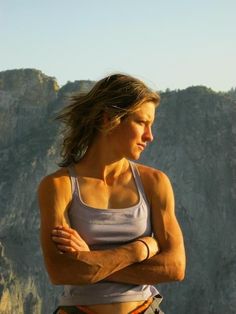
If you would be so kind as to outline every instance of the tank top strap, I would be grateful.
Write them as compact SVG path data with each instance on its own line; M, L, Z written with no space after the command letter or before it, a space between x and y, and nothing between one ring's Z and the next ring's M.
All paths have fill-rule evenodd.
M142 196L146 203L150 205L145 192L141 178L140 174L137 167L136 163L135 163L131 161L130 160L130 164L131 168L134 178L137 188L139 192Z
M67 168L69 175L71 183L71 187L72 195L74 195L74 193L77 193L77 177L74 166L73 164L72 164L67 167Z

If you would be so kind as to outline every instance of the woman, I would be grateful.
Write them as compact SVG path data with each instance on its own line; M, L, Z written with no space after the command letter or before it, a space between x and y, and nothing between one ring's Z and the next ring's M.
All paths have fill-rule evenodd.
M51 282L56 285L64 285L64 292L60 299L58 308L54 313L87 313L110 314L145 313L162 313L159 307L161 297L153 285L158 283L183 279L185 268L185 255L182 234L174 213L174 199L171 185L166 175L160 171L134 162L139 159L147 144L153 140L151 128L155 117L155 110L159 103L159 95L148 88L142 81L127 75L115 74L98 81L89 93L74 96L70 104L61 111L58 117L65 125L62 153L63 160L59 170L43 179L39 187L39 200L41 216L41 240L45 263Z

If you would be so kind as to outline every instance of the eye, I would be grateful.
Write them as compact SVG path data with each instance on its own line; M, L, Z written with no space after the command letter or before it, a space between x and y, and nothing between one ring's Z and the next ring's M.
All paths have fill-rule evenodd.
M137 123L141 125L146 124L146 121L142 120L137 120Z

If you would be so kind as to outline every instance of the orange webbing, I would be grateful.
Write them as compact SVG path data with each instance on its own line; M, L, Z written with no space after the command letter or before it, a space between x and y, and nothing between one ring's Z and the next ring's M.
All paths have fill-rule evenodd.
M141 305L137 308L131 312L129 313L132 314L139 314L141 313L148 308L153 301L153 300L154 299L150 298Z
M137 308L129 313L132 314L140 314L149 307L149 305L154 301L152 300L154 299L150 298ZM84 313L89 314L95 314L95 312L94 312L86 307L87 306L77 305L76 307L84 312ZM60 309L58 313L59 314L66 314L68 313L61 309Z
M95 312L94 312L86 307L86 306L77 305L76 307L84 312L84 313L89 314L95 314Z
M65 310L59 309L59 313L58 311L57 314L67 314L67 312L63 311Z

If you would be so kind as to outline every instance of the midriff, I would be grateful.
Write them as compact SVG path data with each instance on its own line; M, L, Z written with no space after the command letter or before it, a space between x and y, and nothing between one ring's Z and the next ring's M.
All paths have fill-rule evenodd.
M102 304L92 305L86 306L86 308L97 314L126 314L130 313L142 305L142 304L147 303L147 307L150 305L153 299L154 298L151 298L147 301L140 301L126 302L116 303L106 304ZM145 309L144 307L143 310Z

